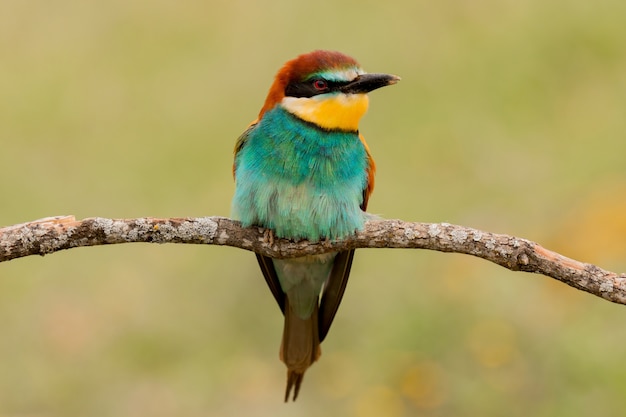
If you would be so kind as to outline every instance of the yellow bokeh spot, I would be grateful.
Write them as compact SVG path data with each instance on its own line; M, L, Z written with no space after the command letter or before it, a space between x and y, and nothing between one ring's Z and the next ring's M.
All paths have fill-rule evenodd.
M395 417L404 415L405 409L401 396L397 392L386 386L374 386L364 391L362 395L355 401L355 411L354 415L358 417Z
M609 262L623 259L623 255L626 251L626 181L618 180L599 185L594 190L583 196L575 203L564 217L558 230L554 233L549 242L552 247L567 256L588 262L605 264Z
M409 368L402 378L401 385L402 394L410 400L415 407L423 409L433 409L439 407L444 401L445 397L443 380L443 372L439 365L431 361L424 361Z

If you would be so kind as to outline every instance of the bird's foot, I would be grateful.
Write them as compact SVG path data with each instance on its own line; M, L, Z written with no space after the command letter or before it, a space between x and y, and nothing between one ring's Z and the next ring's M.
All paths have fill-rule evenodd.
M274 234L273 230L271 229L266 228L263 233L263 241L271 246L274 244L275 237Z
M321 243L323 247L327 248L331 248L332 246L332 241L330 238L326 237L325 237L321 239L320 242Z

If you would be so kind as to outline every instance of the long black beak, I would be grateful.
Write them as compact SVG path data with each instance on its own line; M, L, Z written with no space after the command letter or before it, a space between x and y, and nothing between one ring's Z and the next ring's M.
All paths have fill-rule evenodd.
M353 81L341 87L341 92L348 94L364 94L385 86L396 84L400 79L400 77L389 74L370 73L360 75Z

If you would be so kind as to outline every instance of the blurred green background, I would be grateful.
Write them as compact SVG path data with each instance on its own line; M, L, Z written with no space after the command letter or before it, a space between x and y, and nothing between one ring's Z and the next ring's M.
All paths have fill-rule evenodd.
M563 254L619 272L626 271L626 2L619 0L320 1L316 2L172 1L4 0L0 5L0 225L9 225L54 215L119 217L228 215L233 188L231 169L233 143L260 109L275 72L285 60L317 48L336 49L356 57L367 71L400 74L401 84L372 93L370 111L360 125L379 167L370 211L392 219L455 223L531 239ZM388 416L622 416L626 399L626 309L537 275L515 273L468 256L417 251L368 250L357 253L350 285L319 362L308 371L298 403L282 404L286 370L277 357L283 322L251 253L230 248L139 244L77 249L48 256L20 259L0 264L0 416Z

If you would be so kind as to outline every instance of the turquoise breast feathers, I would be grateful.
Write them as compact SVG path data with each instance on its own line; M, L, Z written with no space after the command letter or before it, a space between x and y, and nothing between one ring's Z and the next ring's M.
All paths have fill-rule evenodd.
M244 226L258 225L272 229L277 237L302 238L314 241L325 238L333 239L345 237L363 228L366 216L360 207L367 182L368 155L357 132L325 131L292 115L279 105L265 114L260 122L248 129L240 139L240 149L236 157L236 191L232 206L232 216L242 222Z

